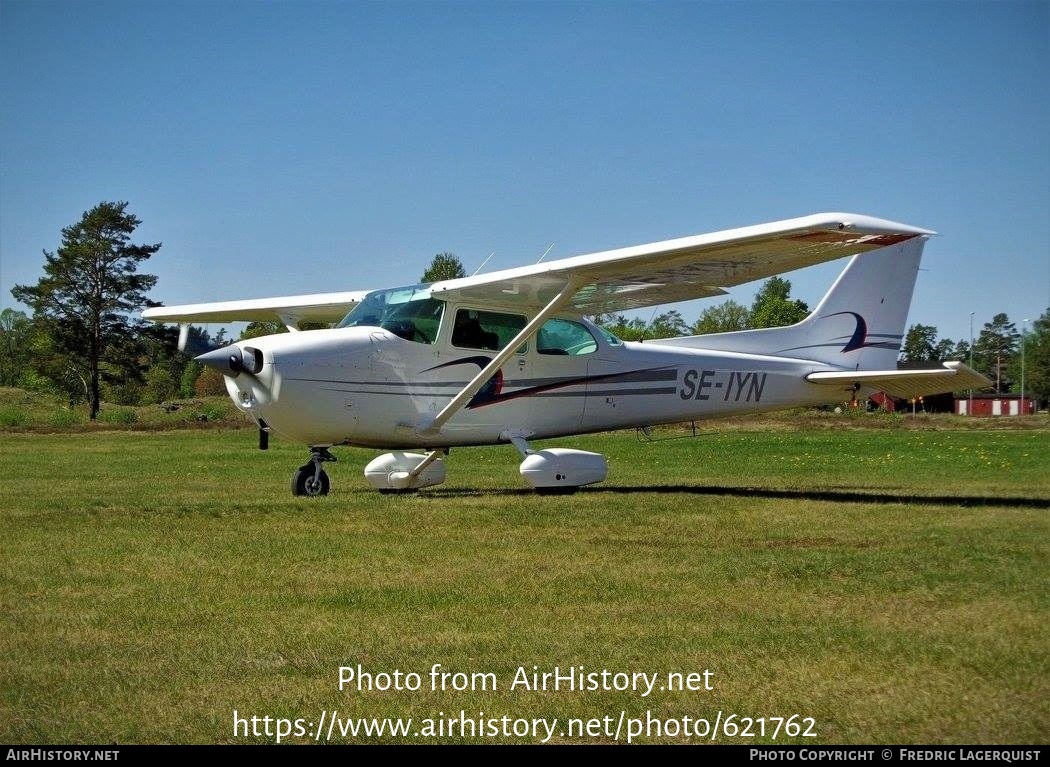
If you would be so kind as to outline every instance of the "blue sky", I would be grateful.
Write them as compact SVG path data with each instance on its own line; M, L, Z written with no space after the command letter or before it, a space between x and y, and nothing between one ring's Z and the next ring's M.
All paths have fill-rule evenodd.
M968 337L970 311L979 325L1001 310L1017 321L1038 316L1050 302L1050 3L637 3L61 2L2 0L0 4L0 306L12 306L10 287L39 278L43 250L57 247L60 229L99 201L124 199L143 221L136 240L165 243L147 267L161 278L152 296L165 304L391 286L415 281L434 253L451 249L471 270L494 250L488 270L534 262L554 240L547 259L830 210L866 213L939 230L927 249L909 321L935 324L951 338ZM795 295L815 303L842 266L838 262L790 274ZM757 285L736 288L731 296L747 304ZM703 304L680 306L691 322Z

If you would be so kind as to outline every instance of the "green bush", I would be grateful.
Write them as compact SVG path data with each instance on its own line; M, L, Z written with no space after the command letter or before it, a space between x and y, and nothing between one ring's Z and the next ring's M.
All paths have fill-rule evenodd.
M194 383L194 392L196 397L219 396L223 396L227 395L227 390L224 378L221 372L214 368L205 368L196 379Z
M179 391L179 395L183 398L192 398L196 395L195 383L204 368L201 364L191 360L186 365L180 378Z
M180 424L198 420L199 414L195 409L187 406L180 407L167 410L159 417L158 422L166 424Z
M171 362L166 361L153 364L146 373L144 386L141 391L141 396L138 404L156 404L179 396L179 383Z
M198 412L198 416L200 420L212 422L222 420L227 417L227 408L222 405L213 403L209 403L202 406Z
M22 370L16 385L28 391L46 394L57 394L61 391L54 382L31 369Z
M115 407L117 408L106 408L100 411L98 415L98 420L103 423L120 424L129 424L134 423L138 420L137 413L133 410L129 408Z
M0 427L19 427L29 425L31 419L29 414L24 408L17 406L8 406L0 408Z
M75 412L71 410L61 409L52 412L48 418L48 422L53 426L62 428L72 426L81 422L81 417Z
M142 385L136 382L124 382L124 383L109 385L103 387L103 399L120 405L137 405L141 401L144 389Z

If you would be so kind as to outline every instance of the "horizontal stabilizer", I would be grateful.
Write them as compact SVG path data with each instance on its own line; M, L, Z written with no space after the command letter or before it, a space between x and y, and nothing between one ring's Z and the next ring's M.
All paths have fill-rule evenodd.
M866 388L881 390L894 397L905 398L970 389L981 389L991 385L991 380L961 362L945 362L941 368L917 370L845 371L814 372L806 376L806 380L817 384L851 386L856 383Z
M288 326L295 326L303 322L332 323L339 322L366 295L367 291L346 292L304 295L155 307L144 310L142 315L145 319L157 322L200 324L215 322L260 322L278 319Z

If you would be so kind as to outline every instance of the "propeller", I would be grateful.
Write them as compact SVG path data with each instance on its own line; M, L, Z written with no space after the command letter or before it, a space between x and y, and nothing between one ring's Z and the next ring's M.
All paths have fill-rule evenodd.
M220 348L203 328L184 323L179 325L179 334L177 344L178 351L194 356Z

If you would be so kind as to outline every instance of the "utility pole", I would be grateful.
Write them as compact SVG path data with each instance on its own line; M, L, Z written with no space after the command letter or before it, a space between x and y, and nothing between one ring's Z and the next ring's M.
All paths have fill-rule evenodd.
M1025 399L1025 345L1027 326L1030 319L1026 318L1023 321L1021 339L1021 390L1020 415L1026 414Z
M973 347L974 343L973 334L973 326L974 312L970 312L970 332L969 355L969 367L973 369ZM968 416L972 416L973 402L973 390L971 386L969 390L967 414Z

